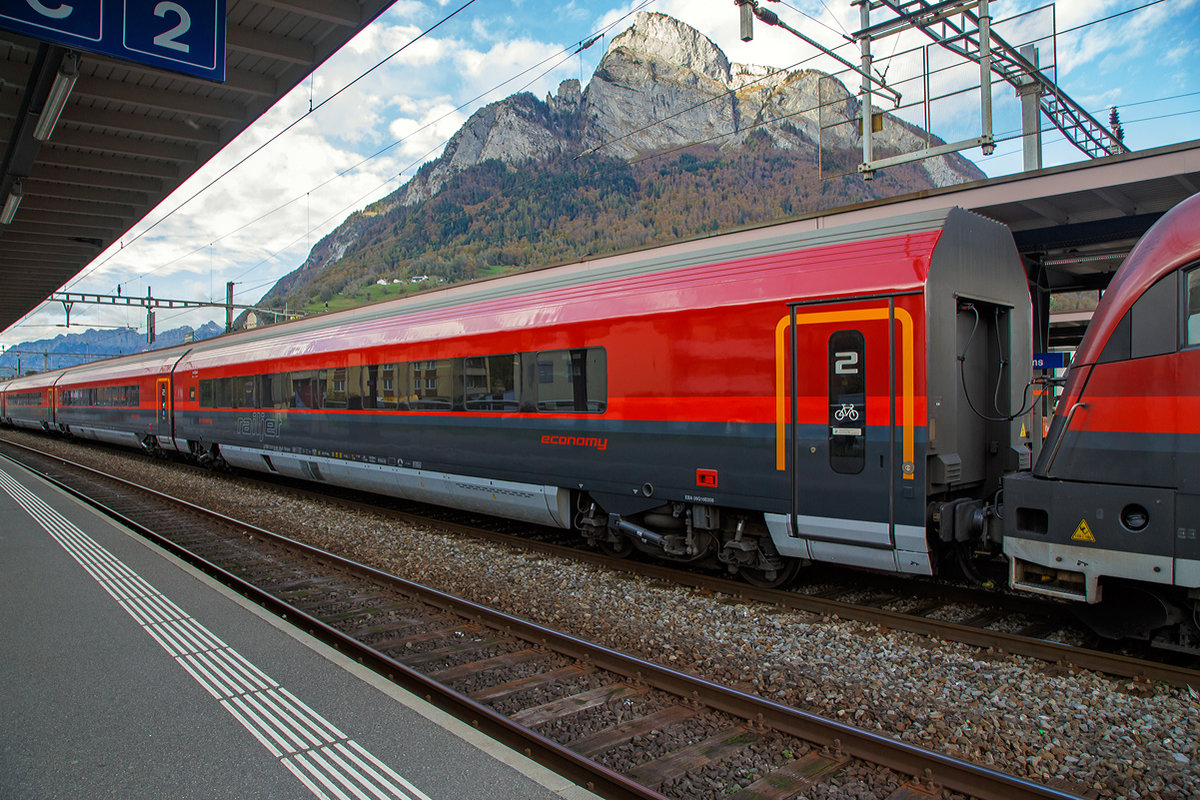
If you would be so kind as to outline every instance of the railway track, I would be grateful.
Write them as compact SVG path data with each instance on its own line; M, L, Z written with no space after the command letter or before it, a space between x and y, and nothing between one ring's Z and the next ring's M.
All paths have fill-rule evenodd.
M822 581L784 589L767 589L703 572L605 554L583 547L576 538L559 529L539 528L526 524L332 487L316 489L296 481L239 474L239 480L324 503L335 502L347 508L386 515L404 524L427 526L528 551L591 564L647 578L820 616L849 620L981 648L992 654L1011 654L1041 660L1060 670L1090 670L1136 681L1184 687L1200 687L1200 669L1194 656L1144 648L1132 654L1127 646L1098 639L1077 622L1068 606L1053 601L974 587L881 576L833 567L821 568ZM175 461L177 467L210 479L211 470Z
M372 514L385 514L404 524L427 526L524 550L591 564L647 578L821 616L850 620L978 647L994 654L1012 654L1048 662L1063 670L1089 670L1148 683L1159 682L1178 687L1200 686L1200 673L1195 656L1141 647L1141 654L1129 653L1129 646L1098 639L1075 620L1071 609L1063 603L996 590L875 575L836 567L821 568L822 581L783 589L767 589L704 572L632 558L620 558L584 547L577 537L559 529L535 528L527 524L332 487L315 489L295 481L242 475L240 479L321 502L333 502ZM203 468L184 466L205 474Z
M799 791L839 797L843 785L867 786L875 796L897 800L952 795L981 798L1063 798L1079 796L803 712L644 661L356 564L254 527L60 459L26 453L20 460L202 569L427 700L603 796L651 798L732 797L741 799L794 797Z

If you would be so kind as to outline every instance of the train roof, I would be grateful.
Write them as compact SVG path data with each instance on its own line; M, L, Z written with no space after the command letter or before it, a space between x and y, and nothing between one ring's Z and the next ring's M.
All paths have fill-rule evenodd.
M67 369L59 382L59 386L67 386L80 381L129 379L169 372L181 357L185 355L192 345L187 344L133 354L103 361L94 362Z
M1157 221L1136 245L1119 268L1105 291L1101 302L1089 325L1074 360L1079 365L1096 363L1109 339L1127 312L1150 286L1179 267L1200 258L1200 192L1178 204Z
M30 375L15 377L4 383L0 384L0 391L5 393L27 391L43 388L54 383L68 369L56 369Z
M18 391L28 388L37 388L55 384L62 380L62 385L68 385L83 380L104 380L134 377L150 374L158 374L168 371L192 345L186 344L162 349L132 354L91 362L77 366L56 369L30 375L22 376L0 384L0 391Z
M469 319L507 314L509 323L526 325L553 324L554 309L571 305L574 313L600 317L637 312L638 295L661 297L664 286L683 292L694 286L721 284L722 301L735 305L747 271L805 270L804 283L793 288L796 298L919 290L925 282L927 266L942 234L949 229L989 229L1012 240L1004 226L955 207L832 228L820 228L811 220L740 231L461 285L371 305L197 342L183 366L196 367L221 361L252 361L306 356L345 348L348 336L362 349L396 343L398 326L425 326L425 336L451 337L476 332ZM818 249L838 256L830 259L811 259L801 267L786 254ZM877 248L859 246L874 241L888 242Z
M61 385L165 372L178 362L187 369L217 363L274 360L345 349L348 337L360 348L384 347L400 340L397 322L407 330L423 326L424 337L466 335L470 317L523 314L519 322L529 325L553 323L557 309L570 305L576 315L630 314L639 310L651 314L665 286L682 292L699 285L719 285L722 302L737 304L739 292L752 292L744 280L748 270L792 276L797 269L804 270L804 282L793 289L797 298L912 291L922 288L932 261L943 262L941 284L954 285L954 270L979 268L975 261L993 258L993 248L973 246L981 234L1012 239L1002 225L956 207L827 228L817 220L804 220L744 230L474 282L371 305L108 360L23 378L31 386L44 386L66 376ZM935 260L932 255L947 231L954 242L952 256ZM813 249L823 254L800 264L784 255ZM713 291L704 298L693 296L691 302L712 301ZM873 241L888 242L877 248L859 246ZM18 388L12 381L4 389Z

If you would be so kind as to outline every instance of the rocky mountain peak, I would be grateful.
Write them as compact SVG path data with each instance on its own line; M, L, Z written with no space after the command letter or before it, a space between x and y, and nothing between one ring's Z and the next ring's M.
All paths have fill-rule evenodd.
M726 83L730 81L731 65L725 53L704 35L690 26L672 17L663 14L640 11L635 16L632 26L614 39L599 69L604 69L606 61L612 59L630 59L669 65L679 69L688 70L717 82Z
M476 111L448 143L443 154L401 190L400 204L410 206L436 195L451 174L492 158L511 166L594 149L603 156L629 159L698 142L715 142L724 149L740 149L749 133L764 132L775 146L790 150L825 148L849 151L861 148L857 122L860 103L838 79L814 70L784 71L762 66L732 63L715 43L687 24L661 13L637 12L630 28L613 39L586 88L576 80L563 81L556 93L540 101L528 93L514 95ZM983 174L960 156L945 156L925 161L919 166L937 186L980 178ZM924 132L890 115L879 140L879 149L912 150L925 146Z

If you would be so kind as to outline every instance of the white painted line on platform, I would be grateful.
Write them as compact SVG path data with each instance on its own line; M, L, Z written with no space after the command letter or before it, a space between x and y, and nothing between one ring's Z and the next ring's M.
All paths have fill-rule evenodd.
M0 486L72 556L177 663L317 797L323 800L430 800L427 796L239 654L72 523L0 469Z

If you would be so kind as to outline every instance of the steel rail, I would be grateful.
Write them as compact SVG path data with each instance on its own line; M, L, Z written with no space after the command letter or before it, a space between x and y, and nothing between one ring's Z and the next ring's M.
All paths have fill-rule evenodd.
M406 512L392 511L391 514L416 524L434 526L472 536L621 571L641 577L665 581L801 611L869 623L973 646L1099 672L1113 676L1151 682L1159 682L1178 687L1200 687L1200 670L1010 633L867 606L785 590L762 588L740 581L688 572L666 565L616 558L604 554L440 520Z
M281 485L288 491L327 502L333 502L378 513L386 513L408 523L435 527L469 536L653 579L820 615L834 616L977 647L1142 682L1158 682L1181 688L1200 688L1200 669L1056 642L1020 634L988 629L780 589L759 588L745 582L681 570L674 566L613 557L596 551L542 541L405 511L396 510L291 484L245 476L241 479L278 489ZM980 598L969 594L960 601L978 603ZM210 471L181 465L207 475ZM1025 613L1038 613L1039 609L1032 608ZM9 440L14 447L25 447Z

